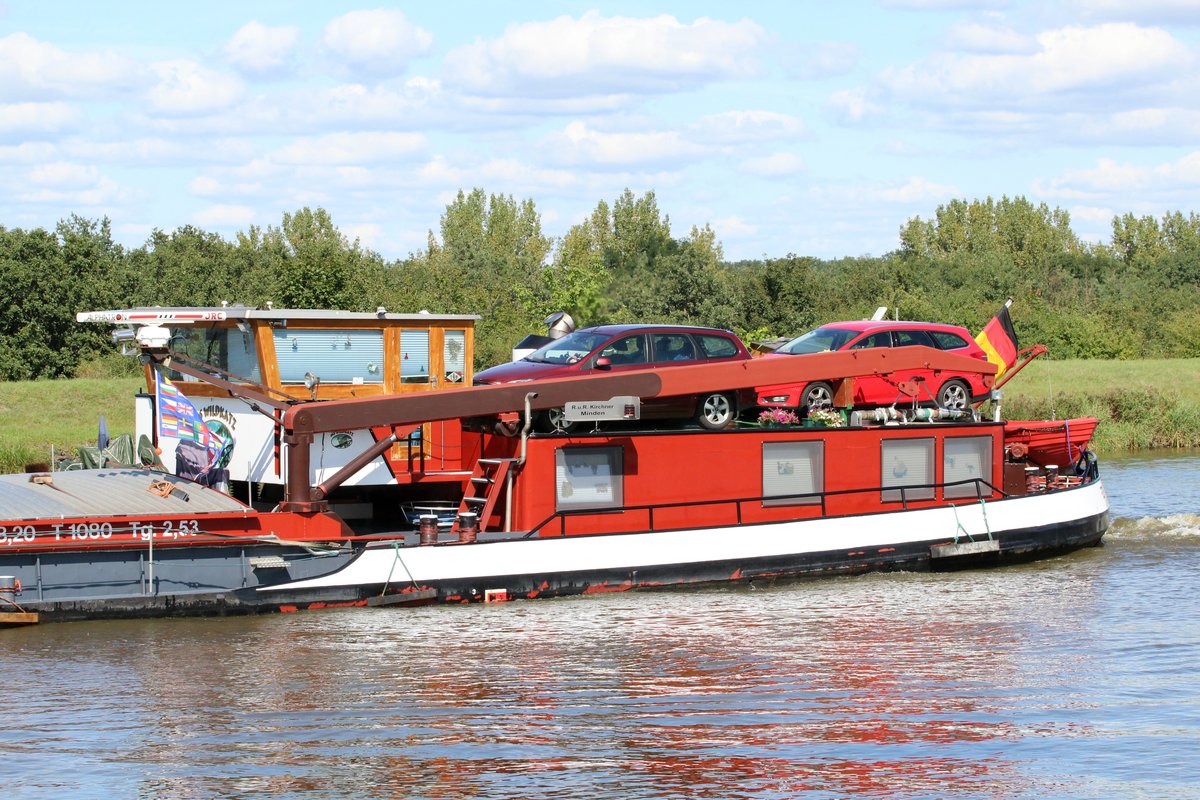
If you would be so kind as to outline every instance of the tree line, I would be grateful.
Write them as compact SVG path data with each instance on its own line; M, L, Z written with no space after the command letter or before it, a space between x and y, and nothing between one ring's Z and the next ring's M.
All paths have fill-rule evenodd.
M1022 344L1045 343L1055 358L1200 357L1200 218L1197 213L1114 217L1111 245L1084 244L1072 231L1068 213L1020 198L950 201L928 218L914 217L900 228L898 249L882 256L823 259L794 254L728 263L714 230L706 225L677 238L651 191L639 196L628 190L611 203L601 200L588 218L557 239L544 234L535 203L479 190L458 192L423 249L391 262L341 233L325 210L304 208L284 215L280 226L252 227L231 240L193 226L154 232L142 246L128 249L113 242L109 220L70 216L51 230L0 227L0 380L111 374L132 368L132 360L116 356L105 328L75 323L76 311L139 306L217 306L223 301L248 305L374 311L379 305L396 312L478 313L476 368L506 361L511 347L553 311L568 310L581 326L612 322L664 322L711 325L733 330L750 342L799 333L828 321L865 318L880 304L897 310L901 318L956 323L977 332L1007 298L1014 297L1013 318Z

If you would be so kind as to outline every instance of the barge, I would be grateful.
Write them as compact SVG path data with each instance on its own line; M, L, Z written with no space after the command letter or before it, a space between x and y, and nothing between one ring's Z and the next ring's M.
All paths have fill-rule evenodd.
M904 347L612 373L494 386L457 386L432 392L282 401L276 411L283 477L281 500L266 510L191 482L138 469L6 477L0 487L0 573L20 587L5 602L45 621L104 617L275 612L328 607L509 600L733 581L750 582L886 570L927 570L999 565L1049 556L1099 544L1108 526L1108 501L1093 457L1053 472L1027 459L1028 445L1011 439L1013 426L969 412L920 408L848 413L836 427L745 425L715 432L686 424L651 431L622 414L641 399L817 379L831 383L837 397L851 396L856 377L894 374L913 367L979 370L990 380L996 366L925 347ZM377 517L358 526L335 511L337 491L363 471L376 468L416 426L514 413L527 422L516 437L481 430L459 433L470 460L457 475L457 515L449 527L428 514L414 531L398 525L380 531ZM577 402L617 411L613 418L570 434L533 432L528 423L537 413ZM204 382L211 373L175 353L155 325L137 330L148 370L172 369ZM313 463L323 437L371 430L374 442L332 472ZM373 500L383 519L401 519L412 497ZM253 389L219 377L220 391L253 399ZM1086 446L1073 429L1071 448Z

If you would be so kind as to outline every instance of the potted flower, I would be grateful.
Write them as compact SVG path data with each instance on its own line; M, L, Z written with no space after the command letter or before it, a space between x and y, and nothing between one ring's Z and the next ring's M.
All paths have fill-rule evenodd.
M813 408L809 410L805 423L807 427L841 427L845 425L845 419L841 412L831 408L825 408Z
M779 428L795 426L800 424L800 420L796 414L788 409L776 407L764 410L758 415L758 423L760 427L771 428Z

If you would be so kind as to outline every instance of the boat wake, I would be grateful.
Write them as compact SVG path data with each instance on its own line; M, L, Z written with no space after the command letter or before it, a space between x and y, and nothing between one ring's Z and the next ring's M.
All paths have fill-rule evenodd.
M1200 514L1186 513L1178 513L1157 517L1149 517L1133 518L1125 517L1114 520L1106 535L1106 540L1139 541L1159 540L1168 539L1182 541L1193 539L1200 541Z

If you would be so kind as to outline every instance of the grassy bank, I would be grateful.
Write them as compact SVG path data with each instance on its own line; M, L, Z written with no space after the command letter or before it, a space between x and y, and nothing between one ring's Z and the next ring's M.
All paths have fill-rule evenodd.
M1004 415L1011 419L1036 419L1054 417L1095 416L1103 420L1092 447L1101 454L1156 447L1200 447L1200 359L1121 361L1052 361L1041 359L1034 362L1004 387ZM27 464L49 461L52 444L59 456L72 454L79 446L95 443L99 415L104 414L110 434L133 433L133 395L143 387L140 377L23 382L0 382L0 473L20 471Z
M1091 448L1102 454L1150 448L1200 447L1200 359L1141 360L1135 361L1051 361L1044 358L1032 363L1004 387L1003 415L1010 419L1033 419L1093 416L1102 420Z
M145 390L142 378L98 379L82 378L71 380L0 382L0 473L20 472L26 464L50 462L52 446L59 458L72 455L79 446L96 444L99 418L103 414L111 436L133 432L134 422L133 394Z

